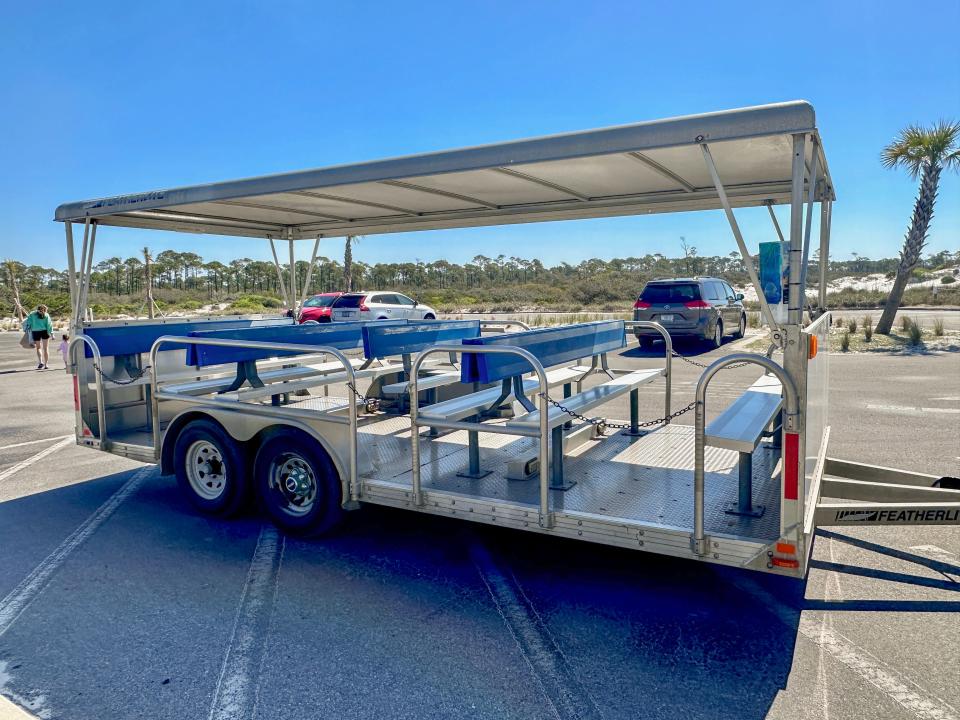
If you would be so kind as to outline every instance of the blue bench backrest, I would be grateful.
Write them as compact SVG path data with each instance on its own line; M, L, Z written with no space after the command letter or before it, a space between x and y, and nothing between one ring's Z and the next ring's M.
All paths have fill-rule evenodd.
M431 321L413 322L400 326L385 326L381 323L367 323L362 330L364 354L367 359L383 358L392 356L417 353L430 346L445 342L458 342L464 339L480 337L480 320L461 320L459 321Z
M275 327L244 328L190 333L190 337L263 342L284 343L333 347L342 351L362 347L362 329L366 324L389 325L404 325L407 320L385 320L369 322L340 322L311 325L291 325ZM248 348L193 344L188 346L187 364L199 367L295 355L300 353Z
M92 339L97 345L102 357L131 354L148 353L156 339L164 335L185 336L195 331L272 326L292 326L292 320L288 318L271 318L267 319L233 319L201 321L189 320L184 321L85 328L84 334ZM162 351L181 349L187 346L170 344L162 346ZM86 346L86 357L92 357L92 351Z
M464 340L463 345L502 345L523 348L535 356L545 368L623 348L626 344L623 320L609 320L490 336ZM529 362L515 354L478 354L464 353L461 368L461 382L490 383L530 372L532 368Z

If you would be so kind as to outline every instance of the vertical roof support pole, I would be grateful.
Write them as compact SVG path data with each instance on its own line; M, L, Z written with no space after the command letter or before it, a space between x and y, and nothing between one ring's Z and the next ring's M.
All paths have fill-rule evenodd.
M820 274L819 296L818 303L821 312L825 311L826 306L827 284L827 278L829 263L829 255L830 227L832 220L832 200L821 200L820 237L819 264Z
M719 176L711 153L706 143L701 143L701 147L706 164L735 238L747 272L755 289L764 320L775 333L778 327L771 310L765 298L756 270L753 265L753 258L747 249L724 188Z
M801 269L801 307L806 306L806 285L809 262L813 214L813 207L816 197L816 190L818 181L819 163L818 143L815 138L812 142L812 164L809 182L803 245L803 259Z
M773 205L772 201L767 201L765 204L767 208L769 213L775 229L780 241L785 243L785 239L777 218L773 209Z
M76 306L77 297L76 276L75 252L72 225L71 221L64 222L66 240L68 267L68 285L72 309Z
M803 290L800 285L802 272L803 190L805 175L805 150L806 138L805 134L795 134L793 138L793 150L791 198L789 272L788 291L788 323L799 327L802 323L803 303Z
M95 219L90 222L90 238L89 247L87 252L86 267L83 273L85 281L81 287L78 312L78 316L82 325L83 317L86 313L92 270L92 262L94 253L98 223Z
M281 294L285 301L288 297L285 282L282 275L281 266L279 262L273 236L268 234L267 238L269 242L275 266L277 272L279 285Z
M297 307L296 308L297 285L295 259L294 240L288 237L289 263L289 280L288 284L289 290L288 306L294 314L294 323L296 323Z
M84 233L81 252L79 268L79 274L77 280L77 293L72 307L74 323L77 329L82 328L82 323L80 303L80 297L85 283L84 272L86 265L86 261L91 219L87 217L84 223Z
M313 268L316 261L321 235L318 235L315 241L312 252L309 266L308 266L301 295L300 306L302 308L307 296L312 276Z

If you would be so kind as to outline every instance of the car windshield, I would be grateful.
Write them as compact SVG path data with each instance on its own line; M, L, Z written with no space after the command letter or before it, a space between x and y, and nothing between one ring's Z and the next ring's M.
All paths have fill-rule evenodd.
M670 303L682 303L700 299L699 286L695 283L660 283L647 285L641 293L640 300L653 304Z
M358 308L366 295L360 294L345 294L335 299L332 307L337 308Z
M304 302L304 307L330 307L338 296L330 295L313 296Z

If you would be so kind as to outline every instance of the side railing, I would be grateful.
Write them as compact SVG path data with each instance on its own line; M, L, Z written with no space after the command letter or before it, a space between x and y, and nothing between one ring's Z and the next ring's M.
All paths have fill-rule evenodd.
M348 387L356 390L356 377L353 366L345 355L336 348L324 346L225 339L167 336L161 336L153 344L150 351L150 375L152 430L155 459L160 460L161 438L159 404L161 400L176 400L204 406L237 410L271 418L288 417L309 420L319 419L317 413L309 410L269 406L188 395L162 390L159 385L157 371L157 355L162 345L166 344L219 346L280 352L291 352L312 355L330 355L336 358L344 368ZM351 396L351 401L347 403L348 413L347 419L337 415L325 415L319 418L326 422L349 425L349 477L350 499L355 502L359 500L357 446L358 415L356 401Z
M442 353L508 354L516 355L529 362L538 380L539 416L539 525L544 528L553 528L553 518L549 504L550 483L549 424L548 382L545 369L536 357L525 349L509 346L476 346L445 344L428 348L417 355L411 367L409 388L410 400L412 470L412 488L414 503L418 506L424 506L420 467L420 443L418 417L418 391L417 386L419 371L427 357L433 354ZM430 426L456 430L478 431L478 423L460 421L431 419ZM487 426L484 431L518 434L496 426Z
M665 384L665 407L664 412L665 424L669 424L671 419L672 363L673 350L672 339L669 333L661 324L651 321L625 321L625 332L629 332L633 328L638 327L656 330L662 336L665 346L665 366L664 370ZM631 401L631 421L638 410L633 406L637 403Z
M95 385L97 401L98 428L100 447L104 450L108 449L105 398L101 372L102 360L99 348L93 339L83 334L78 334L72 337L68 346L68 355L74 377L76 396L76 431L79 436L82 432L81 427L83 423L83 401L86 393L87 383L86 377L81 377L81 373L86 376L85 363L78 363L75 357L75 350L77 346L83 344L90 348L93 358Z
M693 553L704 556L707 552L707 542L704 525L705 509L705 441L706 393L711 380L723 368L738 363L749 363L756 364L777 377L781 383L784 395L784 408L783 433L796 433L799 414L798 394L794 383L781 366L767 357L748 353L736 353L720 359L708 366L701 376L696 389L695 424L694 503L694 530L691 542ZM790 459L785 452L781 472L781 484L791 470L789 466L793 461L793 473L797 472L797 458ZM791 444L785 442L784 447L789 448Z

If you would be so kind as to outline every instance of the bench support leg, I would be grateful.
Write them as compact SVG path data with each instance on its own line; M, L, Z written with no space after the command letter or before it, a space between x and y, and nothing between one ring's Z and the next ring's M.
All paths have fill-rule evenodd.
M235 378L231 384L224 392L231 392L241 388L246 381L252 388L261 388L265 385L259 377L255 360L248 360L237 363L237 373Z
M739 478L738 499L737 503L729 503L725 510L726 514L754 517L761 517L765 511L765 507L760 505L754 506L752 502L752 477L753 473L752 460L752 453L740 452L739 456L738 469Z
M479 479L488 476L492 471L481 469L480 465L479 446L479 433L476 431L468 431L468 468L467 472L459 472L456 476L473 479ZM479 422L479 418L475 417L473 421Z
M572 387L571 383L565 383L563 386L563 395L564 399L569 399L572 394ZM572 421L568 421L562 426L566 429L571 429L573 425Z
M436 404L436 389L431 389L427 391L427 402L430 404ZM428 433L428 437L434 438L440 435L439 429L435 427L431 426ZM475 435L477 433L471 433Z
M564 479L563 464L563 433L564 427L561 425L554 428L551 432L551 477L550 490L556 490L565 491L573 487L577 481L568 481Z
M639 429L639 392L636 388L630 391L630 428L620 433L626 436L641 436L646 433Z

